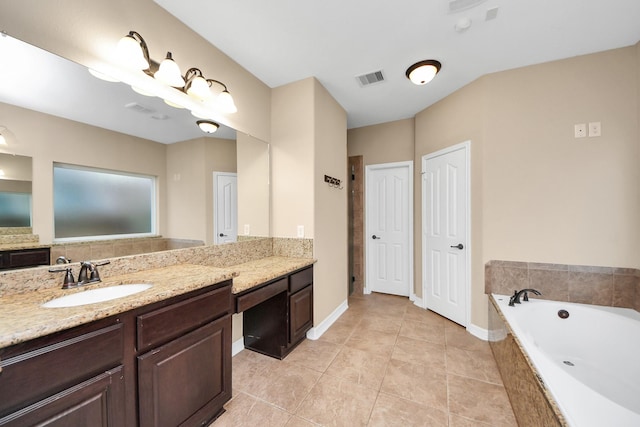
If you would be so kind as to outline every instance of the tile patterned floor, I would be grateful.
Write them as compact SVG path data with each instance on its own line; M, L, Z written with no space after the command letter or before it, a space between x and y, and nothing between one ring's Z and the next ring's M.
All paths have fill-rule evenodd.
M350 299L348 311L317 341L305 340L283 362L245 349L233 358L233 399L225 406L227 410L212 426L285 426L289 427L318 426L390 426L511 427L517 425L493 357L488 344L467 333L462 327L431 312L420 309L404 298L380 294L374 294Z

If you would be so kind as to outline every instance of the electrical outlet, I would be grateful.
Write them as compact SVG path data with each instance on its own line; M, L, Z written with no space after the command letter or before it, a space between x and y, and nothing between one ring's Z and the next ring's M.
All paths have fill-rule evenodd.
M250 235L250 224L244 224L244 235Z
M304 236L304 226L302 225L298 225L297 228L297 237L299 238L303 238Z
M587 136L587 131L586 124L582 123L583 124L575 124L574 127L574 137L577 138L582 138Z
M590 122L588 125L588 136L591 137L597 137L601 136L601 122Z

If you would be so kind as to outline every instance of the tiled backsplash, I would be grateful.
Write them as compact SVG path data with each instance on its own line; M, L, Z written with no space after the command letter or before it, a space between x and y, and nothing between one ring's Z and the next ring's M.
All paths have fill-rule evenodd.
M536 263L492 260L485 265L485 292L508 295L512 295L514 291L526 288L533 288L541 291L543 299L629 308L640 311L640 270L627 268L602 267Z

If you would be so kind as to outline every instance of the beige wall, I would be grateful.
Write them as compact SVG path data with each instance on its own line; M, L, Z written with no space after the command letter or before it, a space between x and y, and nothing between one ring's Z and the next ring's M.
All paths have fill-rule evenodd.
M638 124L637 47L629 47L494 74L486 77L486 107L484 168L485 261L493 259L638 268L640 264L640 202L637 189L640 182ZM574 123L602 122L602 137L574 139Z
M161 235L166 229L166 219L164 215L167 197L165 191L166 149L165 145L56 117L9 105L0 103L0 115L3 125L11 130L11 153L33 157L33 232L39 235L41 243L50 244L53 239L53 192L52 179L54 162L73 164L156 176L158 181L159 213L159 231Z
M313 79L314 85L315 130L314 165L312 176L314 183L314 257L319 260L314 269L314 325L316 326L347 299L349 279L348 268L348 214L347 203L348 189L347 154L346 113L317 80ZM333 188L324 182L324 174L340 179L344 185L342 189Z
M167 230L164 237L186 239L203 240L208 244L213 244L213 172L236 172L236 144L234 140L202 137L194 140L171 144L167 146L167 213Z
M347 135L348 144L347 148L349 157L354 156L362 155L363 159L364 165L369 165L405 161L412 161L414 157L415 125L415 119L408 119L363 127L348 130Z
M273 89L272 98L272 224L272 237L297 237L297 225L303 225L306 238L314 238L314 195L313 191L314 167L314 79L310 78Z
M314 239L314 256L318 261L314 268L314 327L322 321L347 299L348 290L347 221L347 207L346 190L333 189L324 184L324 174L346 180L347 166L346 139L346 113L314 77L273 89L272 98L272 236L277 237L296 237L296 225L304 225L305 237Z
M149 47L151 57L158 62L163 59L167 51L171 51L184 72L188 67L199 67L207 77L225 82L238 108L238 113L220 118L222 123L266 141L270 141L270 88L190 29L151 0L128 1L124 0L72 0L50 1L28 0L3 0L0 4L0 29L17 38L89 67L100 68L103 63L113 63L112 54L117 41L132 29L139 32L145 39Z
M238 183L238 235L244 235L244 224L249 225L249 235L270 237L270 167L269 144L242 133L237 133L237 161Z

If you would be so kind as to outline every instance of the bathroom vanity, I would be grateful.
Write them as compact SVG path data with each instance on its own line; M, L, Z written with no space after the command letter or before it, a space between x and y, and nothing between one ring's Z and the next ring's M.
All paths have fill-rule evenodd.
M19 426L40 424L108 426L150 426L203 425L223 412L223 405L231 396L231 279L219 283L83 325L22 343L0 350L2 369L0 376L0 425Z
M245 348L280 359L282 359L305 338L306 332L313 326L313 265L258 285L247 290L237 293L235 297L235 313L244 312L243 331ZM239 278L243 277L241 272Z

